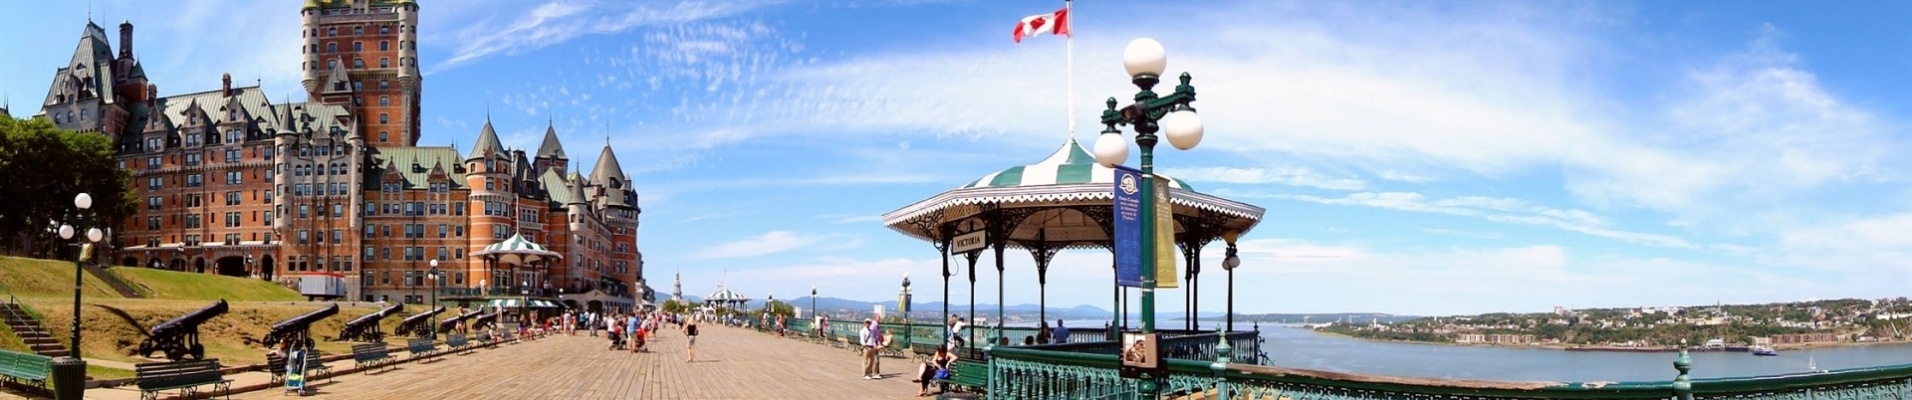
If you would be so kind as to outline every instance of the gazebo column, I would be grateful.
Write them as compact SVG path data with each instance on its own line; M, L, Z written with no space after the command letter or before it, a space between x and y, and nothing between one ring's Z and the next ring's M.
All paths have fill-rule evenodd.
M1046 322L1046 272L1053 257L1060 251L1060 246L1051 246L1046 237L1046 229L1038 229L1036 243L1026 243L1026 247L1030 250L1035 262L1038 274L1039 292L1039 322Z
M943 239L938 247L939 257L942 262L943 294L943 308L942 312L938 317L939 322L950 314L949 309L949 298L950 278L954 275L950 268L950 256L949 252L950 239L948 235L943 235ZM950 337L950 325L944 320L942 337L946 344Z
M1188 330L1199 331L1199 274L1201 270L1200 252L1205 243L1198 241L1190 241L1183 244L1185 262L1188 266L1186 274L1188 287L1187 291L1189 300L1187 306L1189 310L1187 320Z
M969 268L968 276L970 285L969 296L970 298L968 314L964 317L973 322L975 311L975 297L976 265L981 253L980 249L965 253L964 257L968 260ZM966 342L973 346L975 335L975 326L968 333L968 338Z

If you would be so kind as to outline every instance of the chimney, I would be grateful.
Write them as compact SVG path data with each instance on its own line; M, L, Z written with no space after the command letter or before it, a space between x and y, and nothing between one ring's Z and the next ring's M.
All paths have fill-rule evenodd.
M229 98L232 94L231 78L229 73L225 73L227 74L222 74L222 95Z
M133 51L133 26L129 20L123 20L119 27L120 50L119 54L121 58L131 58Z

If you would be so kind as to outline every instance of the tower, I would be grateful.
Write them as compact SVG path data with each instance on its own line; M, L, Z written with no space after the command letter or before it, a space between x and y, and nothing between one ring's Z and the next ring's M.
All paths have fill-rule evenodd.
M419 135L420 78L417 67L416 30L418 5L410 0L376 1L306 0L302 13L304 69L303 82L309 94L327 104L343 106L351 110L367 144L376 147L416 146ZM336 82L346 82L345 90L332 86Z
M671 300L678 302L683 302L681 283L681 271L674 273L674 280L672 296Z

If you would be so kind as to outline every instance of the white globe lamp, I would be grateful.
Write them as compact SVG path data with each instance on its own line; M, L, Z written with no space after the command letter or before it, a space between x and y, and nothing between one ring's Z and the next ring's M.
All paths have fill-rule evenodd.
M87 239L91 242L95 242L96 243L102 240L103 236L103 232L97 228L91 228L87 230L86 235Z
M1146 76L1159 77L1166 68L1166 55L1165 50L1161 43L1151 38L1138 38L1131 41L1124 50L1123 57L1123 64L1125 69L1131 77L1137 77Z
M1203 138L1204 128L1198 115L1192 110L1183 109L1171 112L1161 120L1165 133L1170 144L1179 150L1189 150L1196 147Z
M79 193L74 200L74 205L79 209L89 209L92 204L92 199L88 193Z
M1128 147L1127 142L1120 134L1112 132L1105 132L1099 136L1093 145L1093 152L1097 161L1105 167L1112 167L1125 163L1128 156Z
M74 234L74 228L69 225L62 225L58 227L58 235L63 239L71 239Z

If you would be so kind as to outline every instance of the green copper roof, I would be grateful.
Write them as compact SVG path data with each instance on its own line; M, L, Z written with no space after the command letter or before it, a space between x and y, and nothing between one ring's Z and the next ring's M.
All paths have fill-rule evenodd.
M1029 165L1011 167L985 176L980 179L965 184L961 188L994 187L1019 187L1049 185L1100 183L1111 183L1113 179L1113 169L1101 165L1074 139L1070 138L1064 145L1042 161ZM1193 191L1192 187L1180 179L1170 178L1172 187Z

